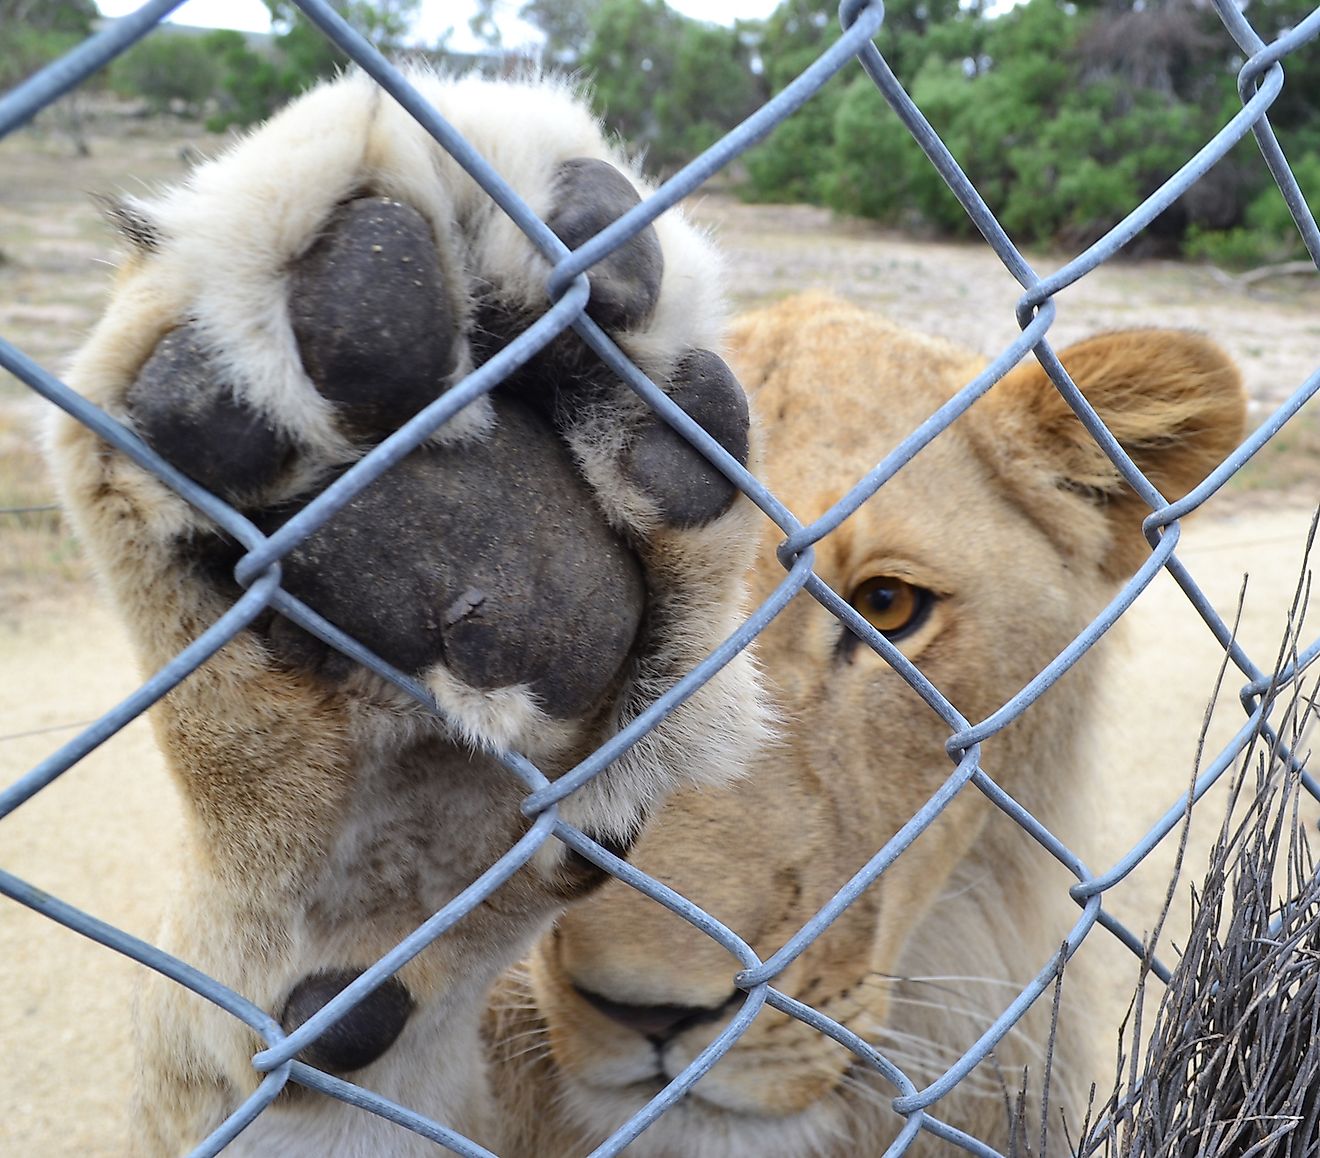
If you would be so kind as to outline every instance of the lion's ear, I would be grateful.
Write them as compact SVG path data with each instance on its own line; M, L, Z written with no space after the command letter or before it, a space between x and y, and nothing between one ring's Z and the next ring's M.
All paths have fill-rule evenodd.
M1245 402L1239 373L1226 354L1207 338L1181 331L1139 330L1104 334L1070 347L1059 355L1064 367L1134 463L1168 500L1176 500L1198 484L1242 439L1245 426ZM1035 359L1030 357L1007 375L986 397L977 432L983 451L1017 493L1026 510L1069 550L1098 555L1096 562L1109 578L1126 578L1150 552L1139 526L1149 511L1092 438ZM1079 541L1098 521L1106 543ZM1090 518L1077 508L1082 501L1093 511Z

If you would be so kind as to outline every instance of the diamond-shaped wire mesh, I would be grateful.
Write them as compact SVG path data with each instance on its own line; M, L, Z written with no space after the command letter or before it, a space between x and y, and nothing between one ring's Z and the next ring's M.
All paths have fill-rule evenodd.
M1191 793L1198 798L1230 767L1257 727L1269 737L1272 699L1320 654L1317 641L1278 677L1244 652L1176 553L1182 518L1198 509L1320 389L1318 370L1193 492L1169 504L1141 473L1069 378L1049 342L1055 296L1126 246L1248 133L1253 133L1314 260L1320 263L1320 234L1270 128L1267 113L1284 85L1281 61L1320 33L1320 10L1267 46L1232 0L1214 0L1220 19L1248 59L1239 76L1243 108L1172 177L1103 238L1048 277L1040 277L1010 240L872 43L885 18L881 0L846 0L841 9L842 34L796 81L600 235L571 253L396 70L322 0L297 0L306 15L404 107L461 164L555 265L547 286L554 305L517 339L355 466L277 532L267 536L9 343L0 339L0 364L200 509L247 549L236 576L247 590L218 621L124 701L0 794L0 818L22 806L166 694L263 612L272 607L432 707L429 691L343 634L281 588L280 558L469 402L487 392L555 336L572 327L641 397L724 471L783 531L783 583L726 642L628 727L569 773L551 782L525 756L505 752L502 763L528 790L522 810L535 821L525 835L475 882L303 1026L288 1035L271 1015L192 967L0 870L0 892L186 986L250 1026L267 1044L253 1064L267 1075L258 1091L193 1153L216 1154L275 1099L289 1078L405 1126L457 1154L490 1153L435 1121L293 1059L322 1028L445 932L527 863L544 841L558 839L717 940L743 965L734 982L747 995L739 1013L704 1052L595 1153L616 1154L678 1100L738 1038L766 1003L828 1034L894 1084L893 1109L909 1119L892 1152L927 1131L976 1153L994 1153L927 1110L967 1075L1054 981L1060 966L1100 924L1140 957L1142 941L1104 908L1105 892L1128 875L1179 822L1188 800L1173 801L1160 823L1117 864L1097 875L1005 792L980 765L980 744L1016 720L1118 620L1161 570L1168 571L1247 681L1240 698L1248 719L1231 743L1208 764ZM1017 310L1021 336L817 520L806 527L632 364L585 314L584 272L794 114L833 75L860 63L962 204L973 223L1023 290ZM606 766L760 633L788 600L805 589L898 670L947 725L951 774L939 791L812 920L766 961L721 922L602 848L558 816L558 804ZM1150 511L1144 525L1151 555L1095 620L1030 683L985 720L968 721L882 636L813 573L813 549L1023 358L1034 358ZM991 1027L931 1084L919 1089L900 1067L844 1026L775 988L784 969L884 872L969 782L1071 872L1079 915L1063 946ZM181 0L154 0L83 44L0 100L0 136L11 132L151 31Z

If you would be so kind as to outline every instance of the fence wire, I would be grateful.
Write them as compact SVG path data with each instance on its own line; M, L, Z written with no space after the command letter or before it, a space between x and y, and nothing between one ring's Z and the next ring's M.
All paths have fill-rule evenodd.
M287 1034L270 1014L179 959L51 896L36 886L0 870L0 893L185 985L251 1027L266 1043L252 1063L265 1076L258 1090L192 1153L216 1155L270 1105L290 1079L395 1122L459 1155L488 1155L489 1150L412 1110L294 1059L320 1032L516 874L546 840L557 839L712 937L743 965L734 981L746 1000L725 1030L646 1107L594 1152L615 1155L671 1107L737 1040L765 1004L799 1019L838 1041L897 1087L892 1109L908 1118L890 1153L902 1153L920 1133L932 1134L976 1155L996 1152L943 1121L930 1108L979 1064L1053 982L1062 964L1099 924L1141 957L1142 940L1104 908L1104 894L1132 871L1232 764L1256 731L1275 744L1269 708L1320 654L1320 640L1301 651L1279 676L1247 655L1177 555L1181 519L1195 511L1291 420L1320 387L1318 370L1194 491L1170 504L1140 472L1065 372L1049 340L1055 296L1116 254L1251 132L1319 269L1320 232L1269 124L1268 112L1285 84L1282 61L1320 33L1320 9L1267 45L1233 0L1212 0L1219 17L1247 59L1238 76L1242 107L1182 168L1095 244L1046 278L1039 275L1011 241L872 42L885 21L881 0L845 0L840 9L841 36L787 88L600 234L571 252L388 62L324 0L296 0L304 14L401 104L471 175L554 264L547 286L554 306L519 337L356 465L274 534L264 535L238 512L201 487L11 344L0 338L0 364L211 517L248 550L235 573L247 590L219 620L130 696L0 794L0 818L19 808L165 695L267 609L275 609L432 707L431 693L317 615L280 587L280 559L465 405L486 393L554 337L572 326L613 370L782 528L784 581L730 638L626 729L553 783L526 756L506 751L501 762L528 790L522 806L532 826L488 871L298 1029ZM806 526L638 370L586 315L586 271L788 119L836 73L861 65L1023 290L1015 311L1022 335L816 521ZM786 944L765 961L717 919L615 856L558 816L557 804L595 776L751 642L790 599L804 589L889 662L947 725L951 775L934 797ZM987 719L971 722L812 571L813 549L1025 356L1039 359L1065 400L1151 511L1143 525L1152 554L1094 621L1034 679ZM934 1082L919 1089L899 1065L835 1021L774 987L783 970L882 874L970 782L1076 877L1070 892L1081 912L1059 951L984 1033ZM1019 717L1094 645L1163 569L1173 577L1243 677L1244 725L1189 790L1124 858L1095 874L980 767L980 745ZM183 0L151 0L0 99L0 137L13 131L153 30ZM1304 775L1308 790L1320 799L1320 786ZM1157 960L1153 971L1166 980L1169 968Z

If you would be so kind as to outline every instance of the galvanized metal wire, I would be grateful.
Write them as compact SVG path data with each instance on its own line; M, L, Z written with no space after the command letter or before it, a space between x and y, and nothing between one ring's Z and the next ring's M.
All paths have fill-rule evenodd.
M485 1148L410 1109L294 1059L313 1038L519 871L546 840L557 839L716 940L742 964L734 982L747 996L725 1030L647 1106L593 1153L616 1155L678 1100L740 1036L765 1004L799 1019L839 1042L894 1084L893 1109L908 1118L890 1153L899 1154L923 1131L981 1156L996 1152L941 1120L931 1108L984 1058L1052 984L1063 962L1100 925L1140 956L1143 942L1104 907L1105 894L1133 870L1225 772L1257 731L1274 743L1270 707L1320 654L1320 640L1300 652L1280 676L1247 655L1177 554L1183 518L1204 504L1320 390L1318 369L1193 492L1170 504L1135 465L1064 370L1050 341L1055 295L1114 257L1246 135L1253 134L1314 261L1320 266L1320 232L1270 127L1269 111L1286 83L1281 62L1320 34L1320 9L1267 45L1234 0L1213 0L1224 26L1248 59L1239 73L1242 108L1166 182L1096 243L1045 278L1033 270L894 75L873 40L885 21L882 0L843 0L839 38L786 89L599 235L571 252L387 60L323 0L297 0L304 14L414 116L504 210L553 264L547 287L554 305L509 345L382 443L270 536L166 462L147 445L0 336L0 365L199 508L247 549L235 575L247 590L220 619L136 691L0 793L0 821L35 796L157 701L266 610L273 608L434 709L430 692L331 625L281 587L281 558L468 403L486 393L570 326L650 405L710 460L783 530L784 580L731 637L617 736L553 783L519 752L503 753L503 765L527 788L521 809L533 822L527 833L476 881L295 1031L286 1033L270 1014L187 964L0 869L0 893L184 985L251 1027L266 1045L251 1061L265 1077L257 1091L192 1153L216 1155L293 1080L402 1125L458 1155L489 1155ZM924 422L816 521L807 526L650 381L584 312L588 294L585 272L788 118L838 71L860 67L869 75L1023 291L1015 312L1022 333L950 401ZM946 783L796 935L765 961L716 918L607 851L558 815L558 804L594 777L751 642L799 591L807 591L888 662L947 725L950 771ZM1151 554L1105 609L1043 670L986 720L968 720L896 649L813 572L813 549L1023 358L1036 357L1097 443L1151 510L1144 524ZM969 784L974 787L1071 873L1078 916L1061 947L1002 1014L940 1077L922 1089L878 1048L775 986L784 969L878 878ZM1242 728L1143 839L1115 864L1095 873L1002 788L981 764L981 744L1017 719L1100 639L1162 570L1170 573L1244 679ZM16 129L155 28L182 0L151 0L0 99L0 136Z

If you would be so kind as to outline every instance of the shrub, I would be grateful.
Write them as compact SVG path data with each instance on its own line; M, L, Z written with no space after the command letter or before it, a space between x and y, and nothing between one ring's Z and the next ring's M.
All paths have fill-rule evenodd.
M219 79L219 68L201 40L190 35L166 30L146 38L135 45L114 62L111 72L112 85L117 91L142 96L157 112L180 111L188 115L196 115L204 104L216 91Z

